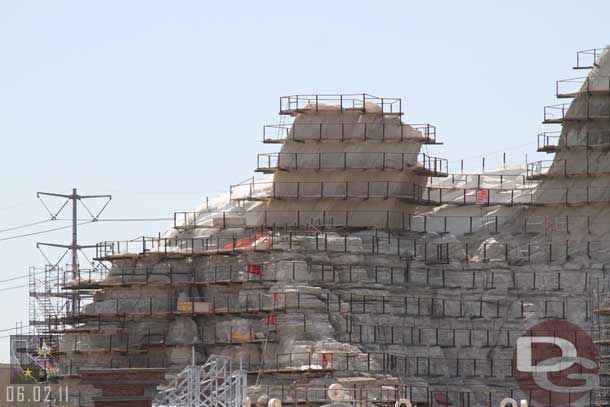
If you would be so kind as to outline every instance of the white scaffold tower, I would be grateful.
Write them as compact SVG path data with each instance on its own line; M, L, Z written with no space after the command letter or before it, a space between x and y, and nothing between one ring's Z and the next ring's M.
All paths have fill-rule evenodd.
M240 369L233 371L231 359L223 356L211 355L203 366L196 366L193 356L192 365L188 366L177 375L170 384L161 391L154 403L154 407L247 407L247 371Z

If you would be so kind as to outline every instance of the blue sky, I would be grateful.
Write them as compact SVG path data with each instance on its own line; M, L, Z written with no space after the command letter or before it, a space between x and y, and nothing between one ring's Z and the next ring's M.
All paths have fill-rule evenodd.
M540 130L544 104L554 104L554 80L582 76L583 71L571 71L577 50L605 46L610 3L602 1L579 3L563 1L315 1L302 2L104 1L0 1L0 139L2 143L0 170L0 230L46 218L46 213L34 196L37 191L69 192L74 186L84 193L111 193L114 198L106 213L106 217L164 217L196 206L199 202L252 175L257 153L271 150L260 143L262 125L276 123L280 96L297 93L370 93L381 96L403 98L404 120L413 123L434 123L445 146L430 148L431 153L455 162L468 157L467 167L477 168L483 155L489 163L498 162L506 150L509 162L523 162L526 152L533 161L537 134ZM26 275L28 266L44 263L34 244L38 241L69 242L69 229L44 235L0 242L1 280ZM166 227L167 222L92 224L81 228L82 243L155 234ZM12 327L16 320L27 321L28 288L0 291L0 329ZM67 224L63 220L45 225L0 233L1 238ZM8 358L6 339L0 339L0 361ZM0 289L26 283L27 279L0 283Z

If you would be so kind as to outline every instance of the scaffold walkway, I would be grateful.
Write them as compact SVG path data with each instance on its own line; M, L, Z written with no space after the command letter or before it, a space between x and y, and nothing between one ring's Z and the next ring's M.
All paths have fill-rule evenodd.
M403 114L402 107L402 102L400 98L387 98L379 97L364 93L359 94L323 94L282 96L280 99L280 115L287 115L294 116L298 114L331 110L335 110L341 112L358 112L364 114L369 113L393 116L400 116Z
M373 142L401 142L405 141L430 145L439 145L444 143L437 141L436 127L430 124L414 124L377 122L351 123L305 123L296 122L289 124L267 125L263 127L263 144L282 144L290 141L299 143L314 142L348 142L352 141Z

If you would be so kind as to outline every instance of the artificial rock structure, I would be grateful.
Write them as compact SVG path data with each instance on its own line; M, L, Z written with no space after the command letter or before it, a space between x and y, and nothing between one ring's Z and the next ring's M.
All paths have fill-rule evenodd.
M545 122L559 127L561 131L539 135L539 150L555 154L553 161L530 163L528 169L478 174L449 174L446 161L421 151L437 143L434 126L405 124L400 100L366 95L300 95L280 98L280 116L293 119L290 123L265 127L263 143L282 146L278 153L259 154L256 170L271 176L232 186L229 199L220 199L193 212L176 212L174 227L158 237L97 244L97 259L109 266L109 271L63 281L63 289L88 299L75 314L45 315L45 331L60 334L64 381L86 368L162 367L175 372L191 362L193 348L200 363L210 354L229 356L249 371L249 397L258 405L273 397L292 404L330 404L327 387L336 382L345 386L345 403L392 404L401 397L432 406L492 406L509 395L543 405L540 390L516 383L513 357L516 339L537 323L569 321L594 336L603 363L610 311L606 304L610 187L610 56L597 51L578 54L592 59L589 76L578 81L558 81L558 98L573 98L568 106L545 108ZM605 403L605 366L601 362L602 384L586 394L571 395L570 403ZM86 404L94 392L83 385L77 402Z

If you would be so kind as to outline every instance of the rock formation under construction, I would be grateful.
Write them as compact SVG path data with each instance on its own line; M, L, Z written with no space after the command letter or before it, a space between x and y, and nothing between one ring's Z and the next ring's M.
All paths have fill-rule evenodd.
M610 54L598 50L579 53L578 67L590 70L584 79L557 82L557 97L569 99L569 104L545 107L544 121L557 130L539 135L539 150L554 154L553 160L529 163L527 169L508 169L478 174L450 173L447 160L427 154L439 142L434 125L406 123L401 100L362 94L281 96L280 101L281 124L264 127L263 144L269 148L280 146L279 152L258 154L256 170L262 176L230 187L230 194L205 204L193 212L176 212L174 226L158 237L97 243L96 258L107 267L90 274L81 273L49 288L49 292L69 293L80 302L76 312L43 312L43 321L33 321L42 332L61 335L62 380L78 382L79 369L135 367L167 368L170 375L191 363L193 348L199 364L210 355L228 356L248 370L248 394L254 405L266 406L270 397L295 405L330 405L328 386L339 382L344 387L343 402L392 405L402 397L427 406L497 406L503 398L529 399L532 405L545 405L540 399L557 397L535 386L529 387L515 375L515 341L533 326L549 327L548 337L559 335L554 329L567 321L593 337L597 347L601 383L591 390L567 396L573 405L605 404L610 312L606 264L610 256ZM89 404L95 389L81 385L73 403Z

